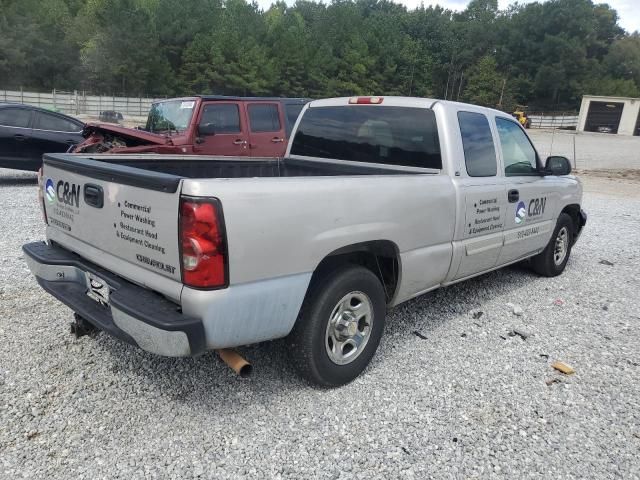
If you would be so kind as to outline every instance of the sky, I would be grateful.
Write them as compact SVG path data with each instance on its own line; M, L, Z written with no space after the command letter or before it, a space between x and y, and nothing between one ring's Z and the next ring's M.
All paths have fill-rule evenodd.
M619 16L619 25L629 32L640 31L640 0L595 0L595 3L607 3L617 11ZM423 2L425 6L434 5L439 5L445 8L458 11L463 10L469 2L469 0L392 0L397 3L401 3L412 9L418 6ZM508 5L516 2L516 0L499 0L499 5L500 9L505 9ZM258 4L263 8L269 8L273 0L257 0ZM535 0L518 0L518 3L530 3ZM295 0L286 0L288 4L293 4Z
M595 0L594 3L607 3L618 12L619 18L619 25L629 32L640 30L640 0ZM422 0L424 4L426 6L439 4L440 6L454 10L463 10L469 2L469 0ZM409 8L414 8L420 4L421 0L394 0L404 4ZM499 0L499 8L504 9L510 4L515 3L515 0ZM519 0L519 3L532 3L533 0Z

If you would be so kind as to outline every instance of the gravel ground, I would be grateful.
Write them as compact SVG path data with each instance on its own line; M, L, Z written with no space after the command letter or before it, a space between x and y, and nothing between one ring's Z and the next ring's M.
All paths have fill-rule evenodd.
M564 276L544 280L517 266L432 293L393 310L379 351L367 372L347 387L326 391L311 388L296 378L285 358L283 342L272 342L242 350L254 362L255 374L250 380L237 379L212 353L196 359L163 359L118 342L103 334L76 340L69 333L70 310L42 292L25 267L19 246L44 234L32 175L0 170L1 233L0 315L0 477L5 478L330 478L598 478L640 478L640 268L640 183L625 197L604 193L586 193L585 206L590 215L588 227L573 253ZM554 371L550 364L558 359L572 366L577 372L569 377ZM508 334L515 329L527 337Z

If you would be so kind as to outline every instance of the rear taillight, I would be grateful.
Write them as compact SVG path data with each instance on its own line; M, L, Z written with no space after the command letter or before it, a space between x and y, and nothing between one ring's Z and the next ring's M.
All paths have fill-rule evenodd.
M47 218L45 206L44 201L44 194L43 190L44 188L43 175L42 166L38 171L37 175L38 187L38 200L42 214L43 219L46 225L47 223Z
M218 288L227 286L228 279L227 266L227 251L221 205L217 199L199 199L183 197L180 203L180 243L182 262L182 280L185 285L200 288Z

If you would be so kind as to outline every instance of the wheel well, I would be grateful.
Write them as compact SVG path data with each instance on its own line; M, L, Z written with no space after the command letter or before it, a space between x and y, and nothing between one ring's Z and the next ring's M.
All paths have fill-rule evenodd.
M338 267L349 263L363 266L375 274L380 280L385 291L387 303L391 302L395 295L397 289L400 272L400 261L399 250L396 244L387 240L375 240L346 246L332 252L319 263L312 276L311 284L329 274Z
M574 228L574 233L573 237L575 238L582 228L580 220L580 206L576 204L572 204L564 207L561 213L566 213L571 217Z

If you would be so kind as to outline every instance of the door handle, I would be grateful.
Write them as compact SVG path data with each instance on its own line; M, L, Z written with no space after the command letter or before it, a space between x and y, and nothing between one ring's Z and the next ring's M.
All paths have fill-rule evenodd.
M104 204L104 193L102 187L92 184L84 184L84 199L87 204L93 207L98 208L102 208Z
M281 138L275 137L271 139L271 142L276 143L280 143L284 142L284 138Z
M508 191L508 199L509 203L514 203L518 201L519 199L519 191L515 189L513 189Z
M244 140L240 139L236 139L233 143L235 145L242 145L248 143Z
M15 136L14 134L14 139L18 141L24 141L28 138L24 135L20 134L16 134Z

